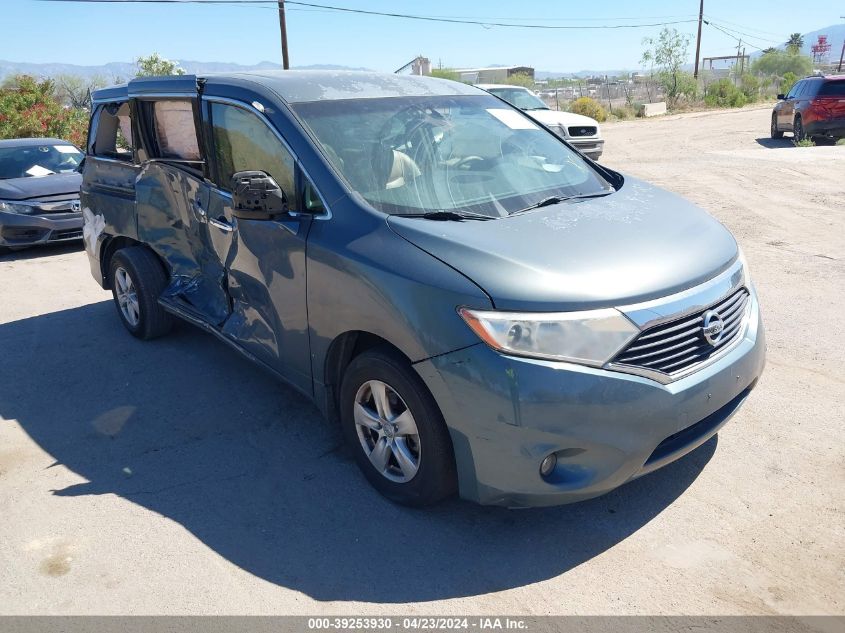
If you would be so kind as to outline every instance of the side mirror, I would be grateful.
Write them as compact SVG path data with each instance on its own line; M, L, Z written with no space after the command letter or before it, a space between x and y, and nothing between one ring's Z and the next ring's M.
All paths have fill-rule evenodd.
M778 100L785 100L785 95L781 93L782 94L778 94L777 97Z
M233 202L232 216L243 219L260 220L269 220L275 216L288 212L287 200L284 193L280 187L270 175L262 171L243 171L234 174L231 181L231 187Z

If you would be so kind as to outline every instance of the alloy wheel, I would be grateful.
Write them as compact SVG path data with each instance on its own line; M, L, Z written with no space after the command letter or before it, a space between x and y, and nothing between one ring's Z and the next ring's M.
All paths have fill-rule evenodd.
M357 434L362 448L376 470L387 479L399 483L407 483L417 474L420 463L420 445L418 429L412 413L400 395L390 385L378 380L370 380L361 385L356 394L354 402L354 418Z
M136 327L140 321L140 311L137 293L131 277L124 268L119 267L115 269L115 291L120 309L125 319L132 327Z

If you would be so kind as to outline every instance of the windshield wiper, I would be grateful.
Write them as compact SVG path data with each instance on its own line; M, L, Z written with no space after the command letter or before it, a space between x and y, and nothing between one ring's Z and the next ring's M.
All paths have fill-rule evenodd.
M469 212L463 212L444 210L440 210L417 214L401 214L400 217L411 217L445 221L452 220L456 221L469 220L489 220L496 219L492 216Z
M550 196L543 199L534 204L510 213L509 215L519 214L539 208L556 204L572 200L602 197L614 193L615 190L611 190L587 194L581 194L569 196Z

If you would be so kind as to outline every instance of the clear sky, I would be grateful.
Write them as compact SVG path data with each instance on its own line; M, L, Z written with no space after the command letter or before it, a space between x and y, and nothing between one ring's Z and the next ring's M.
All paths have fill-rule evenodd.
M156 51L168 58L250 64L262 61L281 61L277 12L268 6L125 4L44 3L33 0L0 0L0 59L22 62L61 62L88 65L127 60ZM318 10L288 5L289 46L292 65L337 64L391 71L420 54L451 68L498 64L532 66L539 70L574 71L585 69L637 69L643 37L656 34L661 27L608 30L538 30L446 24ZM696 20L699 0L604 0L600 2L553 0L311 0L316 3L362 9L490 20L518 20L553 25L582 26ZM705 15L725 27L749 34L747 53L785 40L789 32L806 32L841 22L845 3L824 0L736 0L705 0ZM736 38L704 25L701 55L724 55L736 50ZM673 25L680 31L695 35L695 22Z

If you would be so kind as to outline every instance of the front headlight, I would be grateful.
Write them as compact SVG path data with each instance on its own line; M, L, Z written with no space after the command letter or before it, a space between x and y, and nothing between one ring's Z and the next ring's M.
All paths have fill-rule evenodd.
M5 212L21 214L32 214L36 205L24 202L20 202L0 201L0 212Z
M578 312L548 313L522 313L473 310L461 307L458 312L471 329L489 346L502 353L544 359L566 361L594 366L601 366L611 359L639 333L639 329L621 313L614 309L606 309Z
M741 264L742 268L742 285L751 291L751 282L750 271L748 263L745 255L741 247L738 246L738 258Z
M554 133L562 138L566 138L567 136L566 130L565 126L561 125L553 124L555 125L549 125L549 127Z

